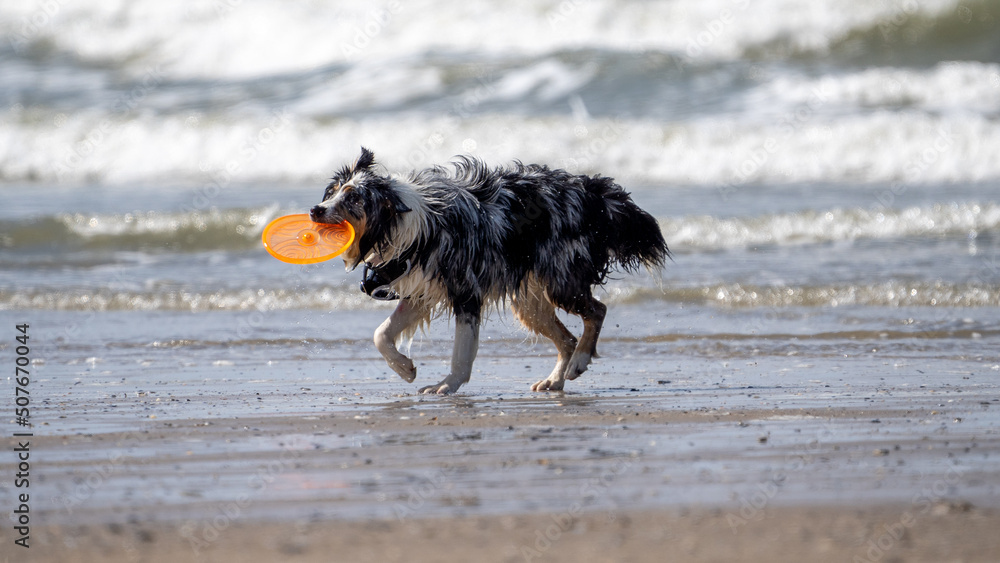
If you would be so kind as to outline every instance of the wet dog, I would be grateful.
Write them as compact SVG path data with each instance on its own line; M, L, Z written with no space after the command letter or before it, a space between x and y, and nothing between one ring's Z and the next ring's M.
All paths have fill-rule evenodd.
M492 169L476 159L459 157L450 168L432 167L400 178L379 172L372 152L362 147L361 157L335 174L320 203L310 210L312 221L327 223L351 222L357 235L353 244L343 255L347 270L366 264L362 290L376 298L400 300L392 315L375 331L375 345L393 370L409 383L416 379L416 366L396 348L400 341L412 337L417 328L442 312L454 315L456 326L450 373L439 383L421 388L420 393L452 394L468 381L478 349L480 322L485 308L509 301L516 317L529 329L552 340L558 351L557 365L548 377L531 385L533 391L559 390L583 373L597 354L596 345L607 307L592 296L592 287L605 283L614 265L631 272L644 265L658 270L670 255L656 220L636 205L625 190L608 177L576 175L541 165L516 164ZM582 317L584 329L579 340L557 319L556 307Z

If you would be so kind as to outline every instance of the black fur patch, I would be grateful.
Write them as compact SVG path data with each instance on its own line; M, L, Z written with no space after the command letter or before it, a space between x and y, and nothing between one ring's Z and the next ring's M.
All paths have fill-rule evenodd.
M356 201L345 198L345 212L350 213L350 204L364 211L366 231L360 242L363 259L372 248L380 252L412 252L417 264L447 289L448 306L456 313L478 315L487 298L515 295L530 272L539 278L555 305L571 311L591 295L592 286L605 283L616 264L629 272L643 265L660 268L670 255L656 220L634 203L629 194L609 177L576 175L542 165L516 163L508 167L490 168L474 158L459 157L451 168L435 167L412 173L406 182L375 173L373 152L363 148L358 160L335 175L327 192L351 180ZM410 248L400 249L396 243L401 215L410 211L402 197L407 189L424 203L422 208L413 212L426 214L421 233Z

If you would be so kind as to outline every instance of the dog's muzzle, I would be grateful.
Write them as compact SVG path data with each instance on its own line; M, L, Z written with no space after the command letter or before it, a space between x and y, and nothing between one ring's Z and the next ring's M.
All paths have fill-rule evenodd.
M310 219L314 222L320 223L335 224L342 222L344 219L338 214L329 215L329 208L320 205L316 205L310 209Z

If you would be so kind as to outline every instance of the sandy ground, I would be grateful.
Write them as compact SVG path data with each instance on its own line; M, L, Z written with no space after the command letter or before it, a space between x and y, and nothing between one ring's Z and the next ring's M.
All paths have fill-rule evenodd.
M503 400L469 397L434 399L405 398L381 405L363 405L328 414L152 420L128 432L102 431L36 437L31 444L39 465L29 550L13 546L11 526L1 531L6 561L736 561L1000 561L1000 500L998 496L996 400L967 395L960 405L907 399L905 408L663 409L670 396L642 393L597 399L568 393Z
M237 523L203 548L182 538L178 528L169 525L119 526L83 525L65 528L47 528L38 536L40 550L33 547L31 561L147 561L152 562L213 561L568 561L618 562L641 561L924 561L997 561L1000 556L997 513L963 506L942 505L904 524L899 520L906 507L830 508L776 508L735 534L721 511L622 511L612 520L600 514L582 514L564 523L545 515L418 519L410 522L378 520L357 522Z

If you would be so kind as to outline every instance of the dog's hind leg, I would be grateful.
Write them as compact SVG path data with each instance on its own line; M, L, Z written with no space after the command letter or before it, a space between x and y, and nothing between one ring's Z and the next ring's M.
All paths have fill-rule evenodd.
M578 297L570 311L583 319L584 329L565 371L565 379L573 380L586 371L593 357L597 356L596 346L606 313L607 309L606 305L595 299L588 289L586 294Z
M460 386L468 382L471 376L472 366L478 351L480 317L479 313L464 312L456 314L455 340L450 374L443 380L437 384L424 387L418 391L423 394L448 394L456 392Z
M416 376L416 368L411 359L399 352L396 346L397 341L402 334L413 331L418 323L426 319L428 314L425 308L414 304L408 299L402 299L397 307L375 332L374 339L376 347L386 360L389 366L407 382L413 382Z
M546 298L541 288L529 283L524 286L521 292L512 299L512 308L515 315L528 329L551 340L557 348L558 356L555 368L547 378L530 385L533 391L559 390L563 388L566 367L577 344L577 340L556 316L554 305Z

